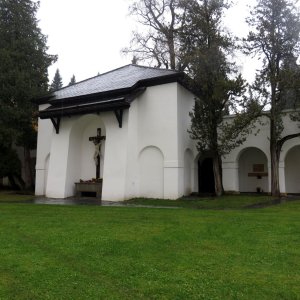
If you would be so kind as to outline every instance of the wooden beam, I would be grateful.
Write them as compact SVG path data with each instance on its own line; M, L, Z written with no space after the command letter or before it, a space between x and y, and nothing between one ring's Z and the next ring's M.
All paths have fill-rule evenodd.
M55 118L51 117L50 119L55 129L57 135L58 133L59 135L60 122L61 118L59 117L58 116L55 121Z
M123 109L118 109L120 110L114 110L115 115L119 124L119 128L122 128L123 112Z

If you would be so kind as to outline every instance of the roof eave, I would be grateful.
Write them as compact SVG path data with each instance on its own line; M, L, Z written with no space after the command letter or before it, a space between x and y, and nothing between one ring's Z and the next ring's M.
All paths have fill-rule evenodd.
M52 93L48 94L46 94L38 98L32 99L31 101L36 104L39 105L45 104L49 104L52 98L53 98L56 96Z
M177 73L165 75L164 76L156 77L148 79L140 80L135 84L131 87L113 90L107 91L91 94L57 99L53 99L56 95L49 94L35 100L36 104L53 104L53 105L65 102L66 101L70 102L85 101L92 101L95 99L101 99L107 97L118 96L131 93L137 89L144 87L148 87L163 84L179 81L184 78L184 72L177 72Z
M47 119L57 117L73 116L74 115L93 113L97 113L109 111L112 111L120 109L126 109L130 107L129 103L125 101L118 103L102 104L93 105L93 104L85 106L84 108L79 109L76 107L62 109L54 110L44 110L39 112L39 117L42 119Z

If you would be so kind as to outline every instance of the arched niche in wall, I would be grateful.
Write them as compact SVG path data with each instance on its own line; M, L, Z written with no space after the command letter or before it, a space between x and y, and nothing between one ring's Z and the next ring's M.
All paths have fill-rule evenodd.
M84 180L89 180L96 177L96 163L94 158L95 150L95 146L93 142L88 138L97 136L97 129L101 128L101 136L106 136L106 131L103 122L98 118L93 120L92 120L87 124L82 133L81 150L82 155L81 156L81 173L80 178ZM105 140L101 141L100 165L100 178L103 178L104 161L105 151Z
M95 178L96 172L96 167L95 162L93 158L95 147L92 141L89 141L89 137L96 136L97 134L97 128L101 128L101 135L105 135L105 127L100 116L91 114L85 115L75 120L70 133L69 151L68 156L67 179L67 190L74 189L74 183L79 181L81 179L85 180ZM101 170L102 175L103 170L104 144L101 148L102 159Z
M163 198L164 194L164 157L162 152L158 147L150 146L145 148L140 152L139 157L139 193L141 197L154 198Z
M192 179L193 173L192 175L193 167L193 154L191 150L192 149L186 149L184 155L184 195L186 196L191 194L192 192Z
M289 193L300 193L300 145L297 145L290 149L287 154L285 158L285 174L286 192Z
M267 157L263 151L255 147L248 147L250 148L243 149L240 154L238 159L239 173L239 192L268 192L269 188L268 187L268 161Z

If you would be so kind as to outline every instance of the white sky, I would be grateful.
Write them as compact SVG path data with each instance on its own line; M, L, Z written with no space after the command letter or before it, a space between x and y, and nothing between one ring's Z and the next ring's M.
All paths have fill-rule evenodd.
M122 48L128 46L131 38L131 32L139 26L132 17L128 15L128 7L132 0L40 0L40 8L38 13L39 25L43 31L48 37L49 54L58 54L58 61L49 68L49 74L50 82L52 81L55 71L58 67L65 86L68 84L72 75L75 75L76 81L80 81L96 75L130 63L132 58L128 57L124 57L120 52ZM247 15L247 11L246 4L253 3L253 0L234 0L237 4L230 9L226 22L229 29L236 35L241 36L246 35L247 27L244 20ZM247 80L252 80L255 68L249 60L239 59L239 63Z

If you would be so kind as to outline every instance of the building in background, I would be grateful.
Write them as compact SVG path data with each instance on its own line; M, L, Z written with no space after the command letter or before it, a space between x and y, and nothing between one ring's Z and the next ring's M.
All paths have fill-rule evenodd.
M39 99L39 116L36 170L36 195L44 195L53 198L65 198L76 195L76 183L94 181L102 183L102 200L118 201L138 197L173 199L196 192L214 193L214 180L212 170L212 160L209 154L197 153L195 142L190 139L188 131L191 122L189 114L194 106L195 96L186 87L184 74L176 71L132 65L128 65L61 89L44 98ZM268 133L268 125L262 127L258 135L249 135L247 141L224 158L222 163L224 190L232 192L270 192L270 165ZM288 141L284 146L280 160L280 186L283 193L300 193L299 175L300 165L300 138ZM286 121L286 133L293 132L297 124Z

